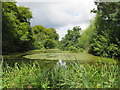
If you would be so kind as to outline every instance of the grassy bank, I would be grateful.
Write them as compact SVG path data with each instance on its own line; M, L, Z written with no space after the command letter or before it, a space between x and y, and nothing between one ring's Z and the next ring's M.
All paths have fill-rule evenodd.
M2 77L3 83L3 88L119 88L120 84L119 82L120 80L119 70L119 66L115 64L105 64L100 63L92 64L80 64L74 63L72 62L66 69L62 67L56 68L51 69L47 71L42 70L42 68L40 68L39 64L35 62L36 63L30 64L25 64L23 63L20 65L16 63L14 66L14 67L7 66L4 68L3 69L3 79Z

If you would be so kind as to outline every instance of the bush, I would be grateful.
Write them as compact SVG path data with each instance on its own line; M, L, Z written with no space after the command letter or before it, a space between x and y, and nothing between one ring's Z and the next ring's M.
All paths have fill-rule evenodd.
M69 49L69 51L74 52L78 52L78 48L74 47L75 46L70 46Z
M120 49L118 45L114 43L111 43L110 41L110 37L107 37L107 35L100 35L96 36L93 40L93 43L91 44L92 48L91 49L91 53L94 53L92 54L97 55L105 57L112 57L110 58L114 57L118 57L120 54Z
M44 40L43 44L46 49L51 49L56 47L57 45L55 41L51 39L47 39L45 40Z
M34 48L37 49L44 49L44 44L43 46L42 42L35 41L34 44Z

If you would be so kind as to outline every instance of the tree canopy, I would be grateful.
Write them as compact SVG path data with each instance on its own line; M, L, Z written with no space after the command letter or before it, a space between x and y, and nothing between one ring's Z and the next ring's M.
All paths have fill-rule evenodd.
M97 4L96 2L97 8L97 16L96 20L97 22L95 24L95 28L97 32L96 36L95 34L93 40L91 44L92 45L91 52L96 55L99 55L107 57L116 57L120 56L120 22L119 24L120 20L120 2L106 2L108 3L102 2L98 2ZM95 11L94 9L93 12Z
M91 21L90 25L82 34L81 36L80 32L81 28L78 26L74 27L72 30L68 30L66 35L62 39L59 43L59 36L54 28L48 28L44 27L41 25L36 25L32 27L30 25L30 20L32 17L32 13L29 9L28 7L18 6L17 6L15 2L3 2L2 9L2 30L2 46L3 52L7 53L23 51L33 49L40 48L38 49L44 48L49 49L58 47L63 50L67 50L75 52L79 50L83 51L86 50L90 53L94 54L95 55L107 57L119 57L120 55L120 8L120 2L95 2L95 3L97 6L97 10L94 9L90 12L96 13L96 17Z
M34 41L35 42L34 45L35 48L53 48L57 47L57 44L56 43L58 42L59 36L54 28L46 28L40 25L36 25L32 27L32 33Z
M54 28L46 28L40 25L38 25L31 27L30 24L30 20L32 17L32 13L29 9L28 7L18 6L17 6L15 2L3 2L2 7L2 39L2 49L3 53L7 53L18 52L32 49L39 48L55 48L56 42L58 42L59 36Z
M2 33L3 37L2 35L3 39L2 37L3 41L2 39L3 54L5 52L12 52L19 51L28 50L26 49L30 48L31 44L31 40L30 36L31 32L30 24L29 20L32 18L32 14L29 10L29 8L23 7L18 7L15 2L3 2L2 7Z
M82 35L81 35L74 30L74 27L73 30L68 30L68 32L65 36L61 41L61 49L66 50L71 50L77 48L77 50L86 51L95 55L106 57L120 57L120 22L120 2L95 2L97 6L97 10L93 9L91 12L96 13L96 17L90 22L90 26L84 31L83 31Z
M72 30L68 30L67 33L63 39L62 37L61 43L60 41L61 45L60 48L63 50L72 50L72 47L74 49L78 48L78 40L80 37L81 36L80 33L81 28L78 26L74 27Z

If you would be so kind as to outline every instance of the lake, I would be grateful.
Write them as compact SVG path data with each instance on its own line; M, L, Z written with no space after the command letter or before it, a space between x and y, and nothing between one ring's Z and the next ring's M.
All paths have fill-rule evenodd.
M16 62L20 64L20 63L24 62L25 63L32 63L36 61L39 63L42 68L48 68L46 67L50 68L55 67L58 63L62 63L63 62L67 64L68 65L70 63L76 62L82 64L88 63L90 64L97 63L101 62L99 63L119 63L119 62L113 59L100 57L91 55L92 54L82 53L76 53L64 52L58 49L51 49L49 50L33 50L22 53L16 54L6 55L2 56L4 57L4 63L6 63L11 66L13 66Z

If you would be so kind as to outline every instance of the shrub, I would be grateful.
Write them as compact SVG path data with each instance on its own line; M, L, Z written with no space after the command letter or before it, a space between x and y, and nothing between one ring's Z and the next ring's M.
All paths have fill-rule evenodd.
M69 51L74 52L78 52L78 49L76 47L72 46L70 46L69 49Z

